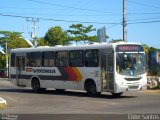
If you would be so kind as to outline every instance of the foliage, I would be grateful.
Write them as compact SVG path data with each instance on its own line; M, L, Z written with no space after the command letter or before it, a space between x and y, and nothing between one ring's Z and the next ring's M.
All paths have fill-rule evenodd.
M95 30L97 29L93 28L93 25L90 25L86 27L81 24L73 24L69 27L70 29L71 30L67 30L67 32L69 35L69 39L72 41L76 42L76 43L80 41L84 41L84 43L87 41L93 42L96 41L97 37L98 36L89 36L88 34L93 31L97 31Z
M21 34L23 33L18 32L4 31L0 31L0 48L1 46L5 54L6 50L6 42L7 44L7 48L8 48L7 50L9 53L10 49L19 48L21 48L30 47L28 43L23 39ZM5 68L5 66L6 56L2 54L0 54L0 68Z
M26 48L30 47L28 43L22 38L14 38L13 40L8 43L8 48L12 49L17 48Z
M21 48L23 48L30 47L28 43L23 39L21 34L23 33L18 32L4 31L0 31L0 44L1 42L0 46L4 49L3 50L5 49L5 45L7 41L7 45L8 49Z
M145 53L148 54L150 50L150 47L146 44L142 44L144 48Z
M122 42L124 40L120 39L113 39L109 42L113 43Z
M48 45L52 46L59 45L63 45L68 44L67 33L64 31L63 30L60 26L54 26L56 27L51 27L47 32L45 35L44 39L48 44Z
M0 52L0 69L3 68L5 68L6 62L5 63L6 58L5 55Z
M47 40L46 42L45 40L42 36L41 38L39 38L36 40L37 44L37 46L48 46Z

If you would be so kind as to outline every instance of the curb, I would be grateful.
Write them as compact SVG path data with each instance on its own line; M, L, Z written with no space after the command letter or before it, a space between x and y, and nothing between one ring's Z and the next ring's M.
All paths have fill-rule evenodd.
M0 97L0 109L3 109L7 107L7 103L5 99L4 101L4 99Z
M9 79L7 78L0 78L0 81L9 81Z
M146 93L153 94L159 94L160 96L160 90L145 90L142 92Z

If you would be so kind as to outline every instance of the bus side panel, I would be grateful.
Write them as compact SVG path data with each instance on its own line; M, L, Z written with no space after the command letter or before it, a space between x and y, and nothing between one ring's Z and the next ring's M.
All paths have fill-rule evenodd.
M42 78L40 77L41 88L42 87L47 88L64 89L82 90L84 90L84 84L86 79L92 79L95 83L97 87L97 91L100 92L101 90L100 72L100 68L88 67L89 68L83 67L69 67L65 68L61 68L66 70L62 72L61 74L62 70L57 70L60 68L54 68L55 70L55 74L51 76L50 74L49 76L45 74L41 75L45 77ZM67 74L67 77L68 78L65 78L66 75L63 74ZM48 76L48 80L47 78ZM65 79L63 79L64 77Z
M9 75L9 81L13 84L17 86L16 72L16 68L14 67L10 67L10 68L9 72L10 70Z
M81 69L81 71L83 75L83 82L82 83L83 87L83 91L84 89L85 80L90 79L91 79L95 82L97 90L97 92L101 92L101 86L102 88L101 84L102 86L101 79L100 75L101 77L100 73L101 75L100 68L101 67L85 67Z

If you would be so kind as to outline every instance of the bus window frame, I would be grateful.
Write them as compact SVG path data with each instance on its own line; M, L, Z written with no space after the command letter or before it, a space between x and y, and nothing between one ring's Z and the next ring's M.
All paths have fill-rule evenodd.
M42 66L42 52L35 51L35 52L27 52L27 62L26 63L27 63L27 66L29 66L29 67L41 67ZM37 58L37 56L36 57L33 55L35 57L31 58L31 54L36 54L37 55L38 53L40 53L40 57ZM37 65L37 62L35 62L36 61L39 59L40 62L39 65ZM28 58L29 57L29 58ZM33 60L32 59L33 59ZM33 62L34 62L34 63ZM29 64L28 63L29 63ZM33 64L32 63L33 63Z
M69 53L69 65L72 67L83 67L84 65L84 50L71 50ZM71 58L71 53L74 52L82 52L81 55L81 57L75 57ZM75 64L76 65L71 64L74 63L70 61L74 60L79 61L77 65ZM80 63L81 61L81 65Z
M55 65L56 67L68 67L69 66L69 51L57 51L55 52ZM63 57L60 58L56 56L58 55L58 53L66 52L68 57L67 58L63 58ZM66 62L66 61L68 61ZM66 64L67 63L67 64Z
M55 52L53 51L42 51L42 67L54 67L55 65ZM53 65L50 65L50 60L54 60L52 61L53 63ZM44 55L46 54L44 53L48 53L46 55L47 58L45 59ZM48 64L46 65L45 66L45 61L46 59ZM51 56L52 54L52 57L47 57L50 56ZM49 55L49 53L50 53L50 54Z
M89 49L85 50L85 67L99 67L99 58L100 60L99 55L100 57L99 53L99 49ZM86 55L87 57L87 52L89 51L93 52L91 51L97 51L96 55L97 53L97 62L94 62L97 64L92 64L91 65L91 60L92 62L93 63L93 60L95 59L92 59L96 57L88 57L87 59ZM89 59L89 61L86 60ZM93 54L92 52L91 54Z

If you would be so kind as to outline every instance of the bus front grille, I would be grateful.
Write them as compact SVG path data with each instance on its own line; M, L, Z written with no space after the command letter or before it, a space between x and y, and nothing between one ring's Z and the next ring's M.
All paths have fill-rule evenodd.
M138 86L128 86L130 90L131 89L138 89L140 87Z
M141 77L137 77L135 78L124 78L125 80L130 81L137 81L141 79Z

